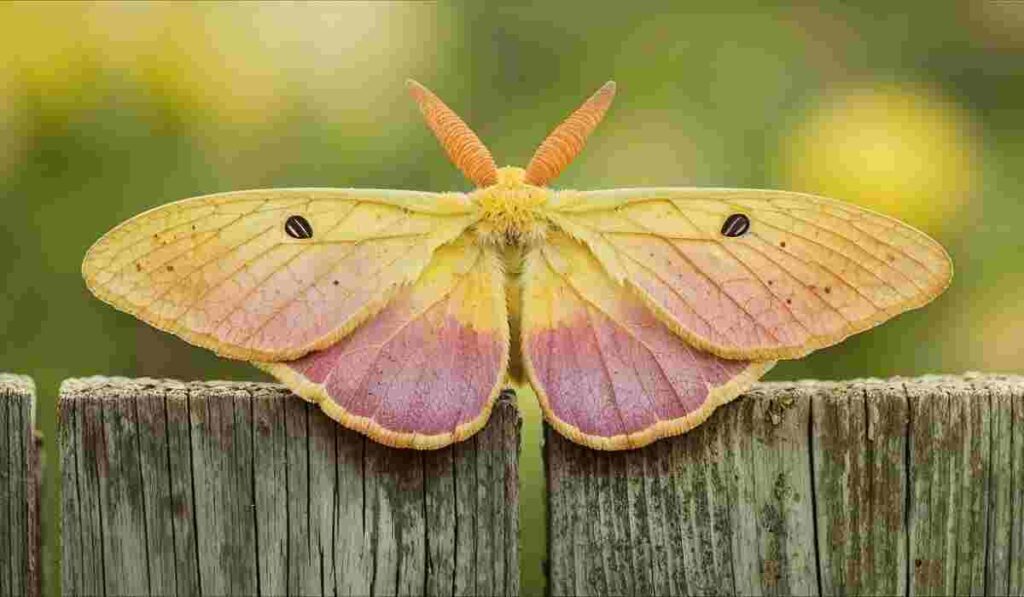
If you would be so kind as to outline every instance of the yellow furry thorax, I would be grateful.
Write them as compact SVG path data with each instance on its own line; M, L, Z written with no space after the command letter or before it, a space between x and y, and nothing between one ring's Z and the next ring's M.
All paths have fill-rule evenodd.
M546 188L530 185L524 181L526 171L517 167L502 167L497 170L497 182L490 186L476 190L471 195L471 199L480 211L480 220L475 227L479 238L485 242L497 245L531 245L543 239L547 230L547 225L542 208L547 203L550 191Z

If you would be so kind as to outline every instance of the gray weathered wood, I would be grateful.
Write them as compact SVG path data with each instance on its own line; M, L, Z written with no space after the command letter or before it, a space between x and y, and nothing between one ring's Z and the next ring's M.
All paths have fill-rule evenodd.
M705 595L710 594L805 594L818 591L813 550L814 533L807 426L811 392L802 390L781 393L759 388L686 435L629 452L603 453L575 445L548 429L545 446L549 497L550 589L553 594Z
M1024 436L1024 377L971 375L843 382L762 383L690 433L629 452L601 453L574 445L549 429L546 434L545 454L549 496L549 590L554 595L619 594L852 594L905 595L944 594L1024 594Z
M906 517L906 466L909 413L903 384L872 381L855 381L841 384L819 384L812 405L811 433L816 497L817 548L820 561L822 592L827 595L848 594L903 595L906 591L907 542L903 531Z
M32 380L27 377L0 373L0 595L38 595L40 591L40 544L39 493L41 476L38 439L34 429L35 389Z
M347 430L277 385L248 383L183 383L170 381L91 378L65 381L60 391L60 427L63 470L63 589L66 594L306 594L519 594L518 537L518 462L519 418L511 396L500 399L486 428L468 441L439 451L423 452L389 449Z

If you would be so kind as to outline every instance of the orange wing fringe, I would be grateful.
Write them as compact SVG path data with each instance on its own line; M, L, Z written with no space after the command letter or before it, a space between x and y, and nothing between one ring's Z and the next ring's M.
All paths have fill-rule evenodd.
M531 159L526 169L525 182L542 187L559 175L562 171L581 151L587 138L602 119L614 98L616 87L614 81L608 81L561 124L553 130L539 147Z
M457 115L426 87L410 79L407 84L427 123L441 144L452 162L462 171L465 176L479 187L493 185L497 180L497 166L491 154L478 137Z

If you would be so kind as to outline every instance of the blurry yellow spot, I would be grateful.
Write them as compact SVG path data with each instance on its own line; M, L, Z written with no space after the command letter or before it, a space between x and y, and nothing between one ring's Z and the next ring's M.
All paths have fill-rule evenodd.
M967 362L970 368L992 371L1021 371L1021 356L1024 352L1024 325L1019 298L1019 290L1024 284L1024 272L1007 271L995 284L978 285L963 302L971 306L960 313L953 323L954 333L949 334L950 344L948 351L956 355L955 360L958 364Z
M429 74L437 41L429 26L437 12L433 3L257 3L0 2L0 97L26 91L64 111L75 108L104 75L103 83L120 92L119 86L141 85L156 100L166 100L185 116L202 124L259 124L276 116L298 96L306 105L324 102L323 111L337 112L337 105L358 105L361 112L373 111L372 119L379 119L385 108L367 111L383 98L408 101L401 89L405 78L413 74ZM97 101L109 103L109 92Z
M345 139L351 147L368 144L354 139L375 138L390 148L407 127L422 127L408 107L403 81L410 75L430 79L436 67L445 29L435 26L439 17L436 2L241 3L189 2L0 2L0 153L0 174L9 170L19 157L24 132L15 126L24 116L14 113L22 104L58 122L104 111L132 115L135 109L164 123L188 126L194 140L216 160L216 170L228 176L250 177L279 163L283 152L273 127L308 115L321 121L323 139ZM407 114L405 121L393 115Z
M926 230L936 231L965 205L977 183L976 137L967 113L950 100L924 86L887 86L845 88L825 95L809 111L806 117L784 141L782 163L785 188L847 200L901 219Z

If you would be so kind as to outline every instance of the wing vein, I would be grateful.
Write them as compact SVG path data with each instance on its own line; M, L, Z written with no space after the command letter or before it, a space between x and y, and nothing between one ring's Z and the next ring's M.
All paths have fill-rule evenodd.
M935 250L931 240L914 228L904 225L899 221L884 215L866 210L862 211L855 207L841 202L832 202L812 201L811 205L819 209L813 210L809 207L794 207L789 209L793 211L804 211L821 213L837 219L843 220L839 214L830 212L827 208L833 208L844 216L854 218L853 223L871 221L881 224L888 224L885 229L899 234L903 238L912 242L922 249ZM870 232L857 228L866 234L875 238ZM773 203L781 199L772 199Z
M181 280L199 271L208 265L223 258L228 254L232 254L242 247L259 238L274 228L277 224L269 225L258 233L243 239L235 245L231 246L222 254L218 254L202 262L177 279ZM198 297L191 302L184 305L185 309L177 316L168 321L176 323L190 311L192 307L230 279L240 271L248 267L248 262L232 271L226 277L207 289ZM260 210L269 203L269 198L258 208L245 214L241 214L234 220L216 230L214 235L198 244L195 248L203 246L208 242L220 237L222 231L244 218ZM159 294L148 302L143 308L147 308L163 298L175 288L176 284L172 283ZM249 262L263 256L279 245L272 245L256 254ZM128 297L125 292L122 297Z
M816 223L812 220L808 220L789 214L793 219L839 237L855 246L860 247L862 252L866 254L879 264L907 280L919 290L925 290L916 280L861 247L860 243L856 240L850 238L838 231L835 231ZM893 249L897 252L912 260L926 272L931 272L923 264L910 255L899 249ZM895 248L884 241L879 241L889 248ZM894 288L898 294L902 295L898 288L890 284L890 287ZM855 225L855 222L850 222L849 225ZM860 266L868 271L866 267Z
M785 267L771 256L768 252L754 245L748 245L750 249L757 252L768 261L779 268L782 273L790 279L801 285L805 284L786 270ZM823 299L816 293L810 293L822 304L834 312L846 321L850 328L854 322L847 317L842 311ZM823 270L827 272L842 284L859 293L856 288L844 279L836 275L826 268L822 267ZM881 309L867 298L860 295L866 300L877 310ZM764 243L770 245L763 237L754 233L756 237ZM823 337L812 333L808 330L812 337ZM755 273L750 268L751 274Z
M173 231L190 225L204 218L212 215L216 215L218 206L212 202L208 207L212 210L210 213L204 213L162 230L161 232ZM115 231L119 237L129 237L133 235L138 235L142 232L141 228L142 224L141 222L132 223L132 228L129 230ZM121 244L120 249L114 252L108 261L113 261L133 246L131 243ZM250 215L267 204L269 200L264 200L260 205L246 213L241 214L228 225L232 224L244 217ZM141 259L150 254L155 250L161 247L157 247L138 256L134 259ZM165 220L170 219L171 215L170 213L163 215ZM142 236L150 234L146 232ZM176 210L180 209L175 205ZM129 223L133 222L129 219Z
M286 267L304 253L298 251L287 260L256 283L246 292L226 314L209 327L214 331L222 324L241 309L245 304L248 298L258 291L263 284L265 282L282 269ZM227 278L217 283L216 287L222 286L228 279L232 279L237 273L250 267L250 263L246 263L241 267L236 270ZM342 225L342 224L351 212L344 217L328 230L328 233L332 232ZM274 249L289 245L276 244L269 247L257 257L267 254ZM336 260L335 265L350 254L351 251L345 253ZM194 306L199 301L192 301ZM247 340L251 337L251 333L246 339ZM204 297L210 293L206 292ZM277 311L272 315L276 315Z
M204 268L208 265L222 258L224 255L217 255L202 262L172 282L158 294L148 301L145 305L139 304L142 309L149 309L152 305L165 297L178 286L174 282L183 279ZM273 225L261 231L261 233L244 239L228 249L226 253L232 253L251 242L272 229ZM142 282L138 282L124 292L118 294L123 298L128 298L128 295L138 288ZM185 305L185 313L189 310L194 303L200 300L208 293L204 291L203 295L192 302ZM243 265L227 277L230 277L245 267ZM180 316L168 320L175 323ZM262 251L256 256L258 257L263 255L266 251ZM155 268L149 272L158 270ZM216 238L216 234L215 236L210 239Z
M431 310L441 302L449 298L454 291L462 284L464 280L476 266L480 258L481 251L478 251L478 255L472 266L463 273L455 276L455 280L449 289L439 295L436 299L431 301L425 305L417 312L404 321L384 339L380 343L366 346L359 350L369 350L375 348L383 348L392 341L411 323L418 320ZM342 355L353 354L358 351L347 351Z
M838 220L851 226L863 234L867 236L911 260L922 269L930 274L934 273L926 264L918 259L912 254L898 246L888 242L883 236L876 235L858 225L871 221L866 218L859 218L853 217L848 221L842 220L839 216L820 209L819 213ZM886 232L898 234L902 238L917 245L921 249L934 252L934 246L927 244L916 231L907 229L903 226L895 225L884 226ZM794 208L792 212L799 212L812 211L807 208ZM858 216L856 212L843 212L851 216ZM838 231L833 232L838 235L847 238ZM881 225L880 221L875 225ZM807 221L802 219L799 221Z
M777 299L778 304L782 305L784 309L788 312L791 318L803 328L808 335L814 337L815 335L805 323L798 318L793 310L777 295L772 290L759 275L732 251L725 242L718 242L718 245L727 253L760 284L766 293ZM697 229L699 228L690 216L678 205L672 201L673 206L680 215L692 226ZM743 311L748 311L745 307Z
M189 251L197 249L218 238L222 230L241 221L244 218L253 214L256 210L241 214L220 228L212 230L214 234L203 240L194 246L180 252L163 261L149 268L145 272L147 275L157 271L168 263L177 259ZM133 261L141 260L169 245L162 245L153 248L135 257ZM190 226L194 222L202 218L196 218L164 230L164 232L186 226ZM135 290L141 283L136 281L122 296ZM178 242L188 240L188 235L174 241L174 244L178 244ZM116 273L116 270L103 268L110 273ZM115 254L118 256L126 250L123 249ZM211 206L215 214L216 206ZM205 214L205 218L212 214ZM119 268L124 268L123 263ZM192 273L193 269L188 273Z
M237 344L242 345L247 342L267 325L279 314L297 301L300 295L332 273L335 267L351 254L354 249L359 243L353 243L352 249L340 255L331 262L331 266L299 290L291 297L265 317L261 323ZM293 255L262 279L249 290L245 294L227 314L212 325L210 329L215 330L243 307L247 299L260 289L263 283L280 271L286 268L305 253L299 252ZM346 221L351 212L328 229L328 234L338 229ZM384 268L379 268L375 273L380 272ZM274 247L286 246L278 244ZM388 265L394 264L393 260Z
M607 318L614 322L615 318L606 310L600 306L597 302L592 300L581 290L577 286L571 279L558 273L545 255L545 259L548 260L549 267L560 279L564 280L569 289L581 299L585 303L591 306ZM619 327L635 341L650 353L654 354L653 348L633 332L624 326ZM658 325L666 325L659 321L658 321ZM679 338L679 340L685 343L685 339ZM628 291L624 287L622 291Z
M584 312L590 325L588 326L595 343L597 352L610 387L610 397L611 405L620 423L620 427L627 436L627 442L632 443L629 439L629 432L625 423L625 419L622 413L620 405L618 404L616 387L603 350L595 328L595 324L592 311L584 306Z
M870 252L863 248L854 240L828 228L809 220L798 218L787 211L777 209L760 207L759 209L778 215L792 219L838 237L858 248L863 253L873 260L911 282L914 286L921 290L921 286L911 278L902 272L886 263ZM786 229L774 224L762 221L758 224L766 224L784 233L792 235L822 248L850 263L873 276L901 296L905 296L898 288L884 280L871 270L833 248L819 241ZM722 202L737 209L743 209L747 207L724 199ZM709 210L702 209L698 206L693 206L694 209L708 213L715 213ZM907 255L904 251L896 249L900 254ZM927 271L931 271L918 262ZM829 270L831 274L836 275L833 271ZM886 243L886 246L892 247Z
M663 278L658 271L645 265L644 263L628 252L622 252L622 254L629 258L633 262L642 267L651 273L671 291L676 296L688 306L694 314L704 322L712 330L716 330L710 320L698 310L694 308L693 304L688 298L683 295L672 285Z
M835 249L819 241L783 228L770 222L759 222L759 225L766 225L785 234L790 234L795 237L817 246L847 262L867 273L884 285L895 291L898 296L904 296L895 286L885 280L869 269ZM879 311L887 312L862 292L820 261L815 260L813 263L845 283ZM722 199L722 202L738 209L744 207ZM756 236L771 247L772 243L760 235ZM768 210L778 214L789 215L784 212L773 210ZM785 253L799 260L800 258L787 251ZM762 256L766 254L762 250Z
M864 266L825 244L810 238L793 232L767 222L760 222L760 224L769 226L777 230L818 246L873 277L883 285L895 291L896 295L902 298L907 298L891 283L882 278L877 274ZM819 260L812 260L814 264L841 280L879 311L888 312L883 308L853 284L846 282L845 278ZM761 235L754 232L757 237L770 246L773 244ZM785 253L797 259L802 260L797 256L787 251Z
M317 286L318 283L333 273L335 268L347 257L351 254L351 250L331 262L330 267L325 269L323 273L315 277L292 297L277 307L270 313L264 317L262 322L258 325L245 337L239 343L246 343L266 327L275 318L281 313L298 301L302 295L309 291L313 290L320 292ZM398 257L382 265L369 274L375 276L396 263L404 259L406 255L399 255ZM400 287L401 283L391 285ZM226 320L226 317L220 321Z
M718 289L720 296L726 297L734 306L747 316L751 323L768 333L774 340L780 344L785 344L777 334L758 320L748 309L731 295L715 280L708 275L691 260L678 246L664 239L661 239L667 244L686 262L698 273L715 287ZM687 300L686 302L691 305L691 309L696 313L696 309L693 309L693 305ZM631 256L635 262L640 263L636 258ZM655 271L650 268L646 268L650 271ZM683 296L677 292L677 296ZM708 321L705 317L701 318Z

